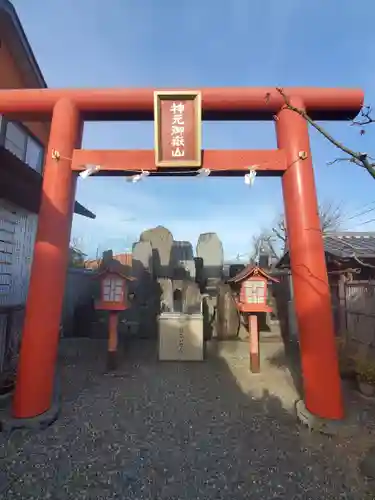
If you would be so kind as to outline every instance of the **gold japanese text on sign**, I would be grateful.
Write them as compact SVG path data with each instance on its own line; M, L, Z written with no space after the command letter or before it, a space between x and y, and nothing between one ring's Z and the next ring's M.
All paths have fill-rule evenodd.
M155 164L159 167L201 167L201 96L200 92L192 91L156 91L154 95L155 137Z

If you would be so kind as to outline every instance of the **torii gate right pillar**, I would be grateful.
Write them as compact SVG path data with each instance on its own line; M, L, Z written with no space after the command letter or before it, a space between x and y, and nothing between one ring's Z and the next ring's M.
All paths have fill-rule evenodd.
M294 111L284 108L278 113L276 124L278 147L286 152L288 168L283 175L282 182L289 250L293 282L294 297L299 334L304 387L304 399L306 408L314 415L324 418L338 420L344 417L342 394L335 339L330 290L328 280L323 243L309 140L308 127L306 120ZM303 110L305 105L301 99L292 97L290 103ZM306 159L299 159L300 152L308 153Z

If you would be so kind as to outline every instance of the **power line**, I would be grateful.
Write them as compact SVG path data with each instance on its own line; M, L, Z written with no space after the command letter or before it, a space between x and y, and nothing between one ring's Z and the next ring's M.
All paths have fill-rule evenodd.
M367 207L375 204L375 200L373 201L372 201L368 203L361 208L367 208Z
M372 222L375 222L375 218L368 220L357 224L356 227L368 224Z
M359 213L355 214L352 216L347 218L346 220L352 220L361 216L372 212L375 211L375 207L372 208L367 210L365 210Z

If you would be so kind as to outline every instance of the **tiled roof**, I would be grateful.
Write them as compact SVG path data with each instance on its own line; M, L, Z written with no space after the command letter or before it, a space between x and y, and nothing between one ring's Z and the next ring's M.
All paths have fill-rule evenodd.
M375 232L336 232L334 233L326 233L324 236L324 244L326 252L339 257L350 258L354 254L359 257L375 258Z
M375 258L375 232L330 232L324 234L324 245L326 253L339 258L347 259L355 256L364 259ZM276 266L277 267L289 266L289 254L287 251L280 259Z
M132 253L123 253L121 254L115 255L113 256L113 260L115 260L119 262L124 266L132 267ZM95 259L91 260L87 260L85 263L85 267L89 269L97 269L100 265L102 259Z
M114 254L113 259L119 261L122 265L127 266L132 266L132 253L123 253L121 254L115 255Z
M240 271L237 275L232 278L228 280L228 283L239 283L244 280L253 275L259 275L269 280L270 281L277 282L278 280L274 278L265 272L262 268L250 264Z

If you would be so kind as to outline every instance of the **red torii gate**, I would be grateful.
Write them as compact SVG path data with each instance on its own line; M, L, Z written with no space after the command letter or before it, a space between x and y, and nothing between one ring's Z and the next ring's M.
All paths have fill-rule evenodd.
M26 311L12 415L19 420L41 415L50 409L53 396L55 367L59 337L59 327L65 280L75 187L76 173L89 163L103 165L99 175L124 175L135 168L157 173L153 151L110 151L80 150L83 120L153 120L154 106L154 89L135 90L119 89L102 90L62 89L0 90L0 112L15 120L52 120L44 173L43 190ZM281 175L297 318L299 331L306 407L312 413L322 418L339 419L343 418L343 405L335 342L331 303L317 202L307 123L300 115L284 107L284 97L274 88L215 88L201 90L203 120L271 120L275 118L278 149L267 151L204 151L202 166L211 170L213 175L243 175L249 171L249 165L257 164L258 175ZM283 90L292 105L305 110L315 120L346 120L354 117L363 105L363 92L355 89L287 88ZM55 151L59 151L60 157L56 162Z

